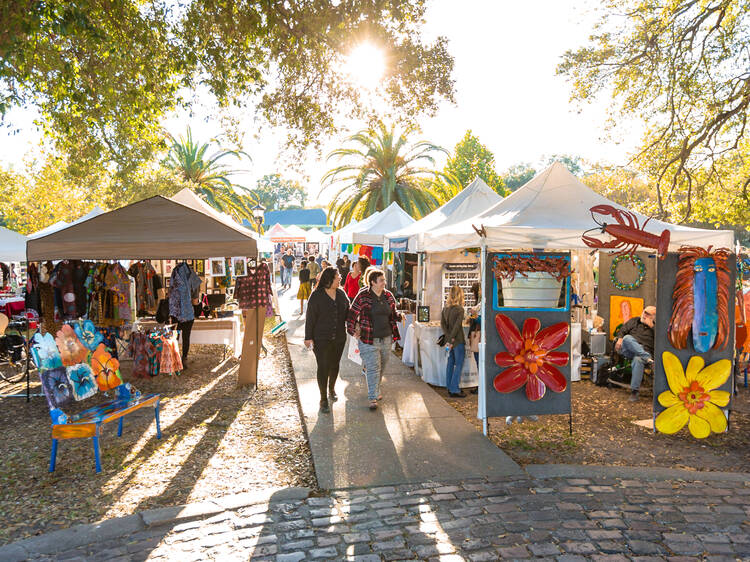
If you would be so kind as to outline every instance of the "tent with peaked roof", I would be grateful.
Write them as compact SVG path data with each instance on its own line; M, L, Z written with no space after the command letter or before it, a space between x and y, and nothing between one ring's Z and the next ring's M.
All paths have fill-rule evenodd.
M29 261L64 259L172 259L205 258L217 256L257 256L257 235L210 208L188 188L171 198L155 196L88 219L47 235L27 241L27 255Z
M286 242L304 242L305 238L304 233L300 234L299 233L295 234L291 232L286 228L277 223L269 229L265 235L270 240L275 243Z
M405 212L397 203L393 202L384 210L365 219L350 229L341 229L345 232L334 233L334 237L338 234L337 243L344 244L383 245L385 240L385 235L414 223L415 219Z
M26 261L26 247L27 237L21 234L0 226L0 261L9 262L17 262Z
M489 187L481 178L477 177L468 185L456 195L443 205L428 215L404 228L386 235L386 250L395 250L412 252L429 251L435 251L442 248L436 247L426 247L424 243L425 234L435 229L451 226L487 210L502 201L502 197Z
M91 211L71 222L59 221L40 230L30 234L27 238L37 238L56 232L74 224L78 224L96 216L103 214L105 211L98 206L95 206Z
M597 227L589 209L596 205L609 205L619 210L628 211L624 207L609 200L584 185L563 164L556 162L490 209L482 213L458 223L434 229L424 235L424 245L445 250L480 246L481 240L474 227L484 227L488 248L589 249L580 238L585 231ZM676 250L683 245L713 246L733 248L734 232L727 230L711 230L671 224L657 220L649 220L645 230L658 235L665 229L670 231L670 250ZM642 226L646 222L647 216L633 212ZM613 217L602 217L603 221L614 222ZM607 240L608 234L595 235Z

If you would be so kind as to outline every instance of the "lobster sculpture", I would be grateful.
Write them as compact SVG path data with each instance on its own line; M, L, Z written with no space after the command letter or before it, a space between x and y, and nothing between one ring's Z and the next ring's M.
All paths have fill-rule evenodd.
M722 349L726 347L731 329L729 322L730 290L730 273L727 261L732 252L724 247L711 253L711 248L689 247L681 247L673 298L673 304L668 333L669 342L677 349L686 349L688 334L692 331L693 348L703 354L711 349Z
M600 227L585 231L582 236L583 241L588 247L600 249L617 249L616 255L633 254L640 245L657 250L660 259L665 259L670 241L670 231L665 229L660 235L649 233L644 230L650 218L641 225L637 216L629 211L618 209L610 205L602 204L591 207L590 211L593 219ZM614 240L608 241L603 241L587 234L594 231L598 231L609 234ZM617 224L609 224L597 218L597 215L611 216Z

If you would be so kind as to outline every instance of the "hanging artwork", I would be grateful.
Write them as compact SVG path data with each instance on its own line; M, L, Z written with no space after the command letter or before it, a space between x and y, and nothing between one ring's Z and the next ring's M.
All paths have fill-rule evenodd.
M552 351L567 341L569 326L564 322L556 323L540 331L541 323L537 318L526 318L521 333L509 317L498 313L495 318L495 324L499 335L507 351L498 352L494 359L496 364L504 370L494 377L494 388L501 393L514 392L525 385L526 398L534 402L544 397L547 387L558 394L567 388L567 379L555 366L568 365L569 353L560 351Z
M721 248L711 253L711 247L705 249L698 247L681 247L676 278L673 294L673 302L668 334L669 341L677 349L686 349L688 336L691 331L694 350L704 353L711 349L725 349L730 335L729 315L730 275L727 260L731 255L731 250Z
M641 258L634 254L622 254L624 255L619 255L613 259L610 269L610 279L613 286L619 290L625 291L634 290L641 286L645 278L646 272L645 264ZM631 261L638 271L636 279L628 284L620 281L617 276L617 268L622 261Z
M204 275L205 271L205 267L204 260L200 259L196 259L194 263L194 268L195 272L199 275Z
M566 257L543 256L545 257L523 254L511 254L507 255L497 255L492 258L492 270L496 280L504 279L512 282L518 274L524 277L529 273L536 272L548 273L558 281L561 281L571 275L569 261Z
M247 276L247 262L245 257L232 257L232 268L234 277L242 277Z
M643 311L644 305L644 299L635 297L631 297L616 295L611 295L610 300L609 331L610 339L613 339L616 332L619 327L630 319L639 317Z
M730 393L726 391L716 390L726 382L732 371L732 363L727 358L717 361L706 367L704 359L700 356L691 356L685 370L677 356L670 352L666 351L662 354L663 364L670 390L659 393L658 402L667 409L656 417L655 428L662 433L675 434L687 424L690 432L695 438L707 438L711 432L720 433L727 429L727 418L721 409L729 404Z
M225 268L225 263L224 258L210 258L208 261L208 268L210 276L219 277L224 277L226 273Z
M33 337L31 350L36 365L40 372L57 368L62 366L62 360L54 338L49 332L43 335L37 332Z
M640 246L656 249L661 259L665 259L668 250L670 239L670 231L666 229L659 235L646 232L645 228L650 218L641 225L639 219L634 213L608 205L602 204L589 208L594 222L600 226L584 232L582 240L588 247L600 249L615 249L617 254L634 254ZM613 238L609 241L603 241L587 234L595 231L608 234ZM612 217L616 224L608 224L602 217Z

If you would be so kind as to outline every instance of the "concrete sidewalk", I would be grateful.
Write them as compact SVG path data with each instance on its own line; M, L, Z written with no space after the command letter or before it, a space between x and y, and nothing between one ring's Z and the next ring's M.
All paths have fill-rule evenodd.
M283 317L290 327L287 337L305 422L308 431L319 487L326 489L336 489L473 478L494 478L523 475L522 470L513 460L477 431L451 406L393 355L386 369L382 386L383 401L377 411L368 409L366 382L358 365L346 359L345 351L336 388L339 400L333 404L329 414L320 414L315 355L304 348L304 316L300 316L295 286L279 298Z

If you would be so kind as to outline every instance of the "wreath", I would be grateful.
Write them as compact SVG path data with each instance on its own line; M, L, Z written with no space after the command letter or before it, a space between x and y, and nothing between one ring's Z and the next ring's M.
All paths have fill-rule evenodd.
M610 269L610 278L613 286L619 290L627 291L636 289L642 285L646 275L646 268L642 259L634 254L624 254L616 257L612 262ZM629 260L638 268L638 274L636 280L631 283L624 283L619 281L616 274L617 268L620 263L625 260Z

